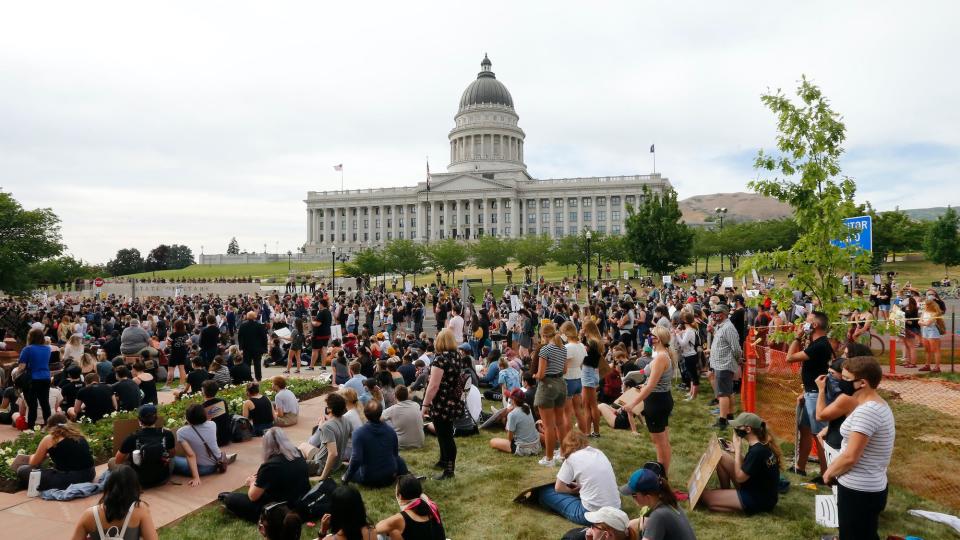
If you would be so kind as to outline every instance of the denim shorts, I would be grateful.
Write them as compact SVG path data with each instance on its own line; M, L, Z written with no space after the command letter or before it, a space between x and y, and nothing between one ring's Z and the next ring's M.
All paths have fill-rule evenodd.
M600 383L599 370L588 366L582 366L581 382L583 387L594 388L598 388Z
M939 330L936 325L930 325L921 327L921 337L925 339L937 339L941 337Z
M802 424L809 426L813 434L819 433L822 429L828 425L828 422L820 421L816 420L816 406L819 393L817 392L808 392L804 391L804 408L802 412L804 416L801 420Z
M580 377L575 379L565 379L566 386L567 392L567 398L570 398L576 395L580 395L582 392L582 387L583 387Z

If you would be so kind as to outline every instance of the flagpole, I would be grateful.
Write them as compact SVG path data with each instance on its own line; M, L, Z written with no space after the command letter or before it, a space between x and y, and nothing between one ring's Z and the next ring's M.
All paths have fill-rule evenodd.
M424 213L426 221L425 225L426 235L425 243L429 245L430 239L430 231L431 217L430 215L432 210L430 204L430 185L429 162L429 156L426 157L427 170L426 193L427 212Z
M341 191L344 191L344 178L343 167L342 164L340 168L341 176Z

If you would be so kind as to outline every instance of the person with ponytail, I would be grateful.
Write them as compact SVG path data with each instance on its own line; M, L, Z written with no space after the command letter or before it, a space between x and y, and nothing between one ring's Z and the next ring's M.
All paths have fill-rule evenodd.
M624 405L624 410L631 411L642 401L644 405L643 414L646 425L656 450L657 459L663 466L665 470L669 470L672 452L669 440L668 426L674 403L671 390L674 363L670 346L671 332L661 326L656 326L651 331L651 340L654 348L652 361L643 369L648 378L633 402Z
M662 475L662 466L656 462L651 462L633 473L626 484L620 486L619 490L622 495L629 497L641 508L647 509L643 516L630 522L630 532L636 532L636 538L651 539L695 540L696 536L685 514L680 510L676 496L666 477Z
M744 412L729 423L734 429L733 449L735 454L724 453L717 468L721 489L706 490L701 498L710 510L721 512L733 512L742 511L749 515L773 510L778 500L778 486L783 460L779 445L761 418L753 413ZM748 443L748 450L745 456L742 455L742 439Z
M380 521L376 526L376 532L386 538L399 538L405 540L444 540L446 536L437 505L423 493L421 482L416 476L408 474L398 477L395 494L400 512Z
M553 323L545 323L540 328L540 346L535 356L537 361L536 377L539 381L534 404L539 409L545 433L545 455L538 463L544 466L553 467L560 456L560 450L557 443L563 440L567 433L568 424L566 420L565 405L567 394L567 388L563 378L567 364L567 353Z
M298 513L291 510L285 502L275 502L264 507L259 518L258 527L261 536L268 540L300 540L302 529L302 519Z
M592 317L587 317L582 326L583 341L587 351L583 361L581 380L583 388L583 406L590 430L589 437L597 439L600 435L600 421L601 415L598 405L598 390L602 378L609 369L609 364L606 362L604 344L598 328ZM604 365L601 370L601 361Z
M491 448L504 452L524 456L537 455L541 450L540 435L536 427L536 421L529 406L526 401L526 393L520 389L513 389L509 395L512 405L512 410L508 413L506 423L507 438L494 438L489 441Z
M46 423L47 434L40 442L35 452L27 458L29 462L16 468L18 481L21 488L27 487L31 472L38 470L42 473L38 490L43 491L49 489L64 489L74 483L92 482L95 477L94 460L88 442L74 424L69 423L64 414L53 414ZM52 468L40 468L48 456L53 464Z

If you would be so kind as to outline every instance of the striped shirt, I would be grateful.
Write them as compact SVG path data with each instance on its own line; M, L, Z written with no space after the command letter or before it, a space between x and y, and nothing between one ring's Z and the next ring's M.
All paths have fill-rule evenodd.
M860 458L848 472L838 477L839 483L849 489L865 492L881 492L887 487L887 470L894 447L895 435L895 419L889 406L884 402L868 401L855 409L843 422L840 429L842 437L841 453L845 451L850 437L852 433L861 433L869 438Z
M546 359L547 363L545 375L556 375L564 373L567 356L566 349L550 343L540 348L538 356L542 359Z
M742 349L738 332L730 320L727 319L714 329L714 334L710 349L710 367L716 370L736 371L737 367L738 361L742 354Z

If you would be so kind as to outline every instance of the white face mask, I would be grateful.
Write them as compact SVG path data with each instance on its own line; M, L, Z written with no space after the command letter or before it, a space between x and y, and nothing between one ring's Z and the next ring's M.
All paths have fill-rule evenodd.
M804 323L803 330L804 334L808 335L812 334L814 329L811 323L807 322L808 323Z

